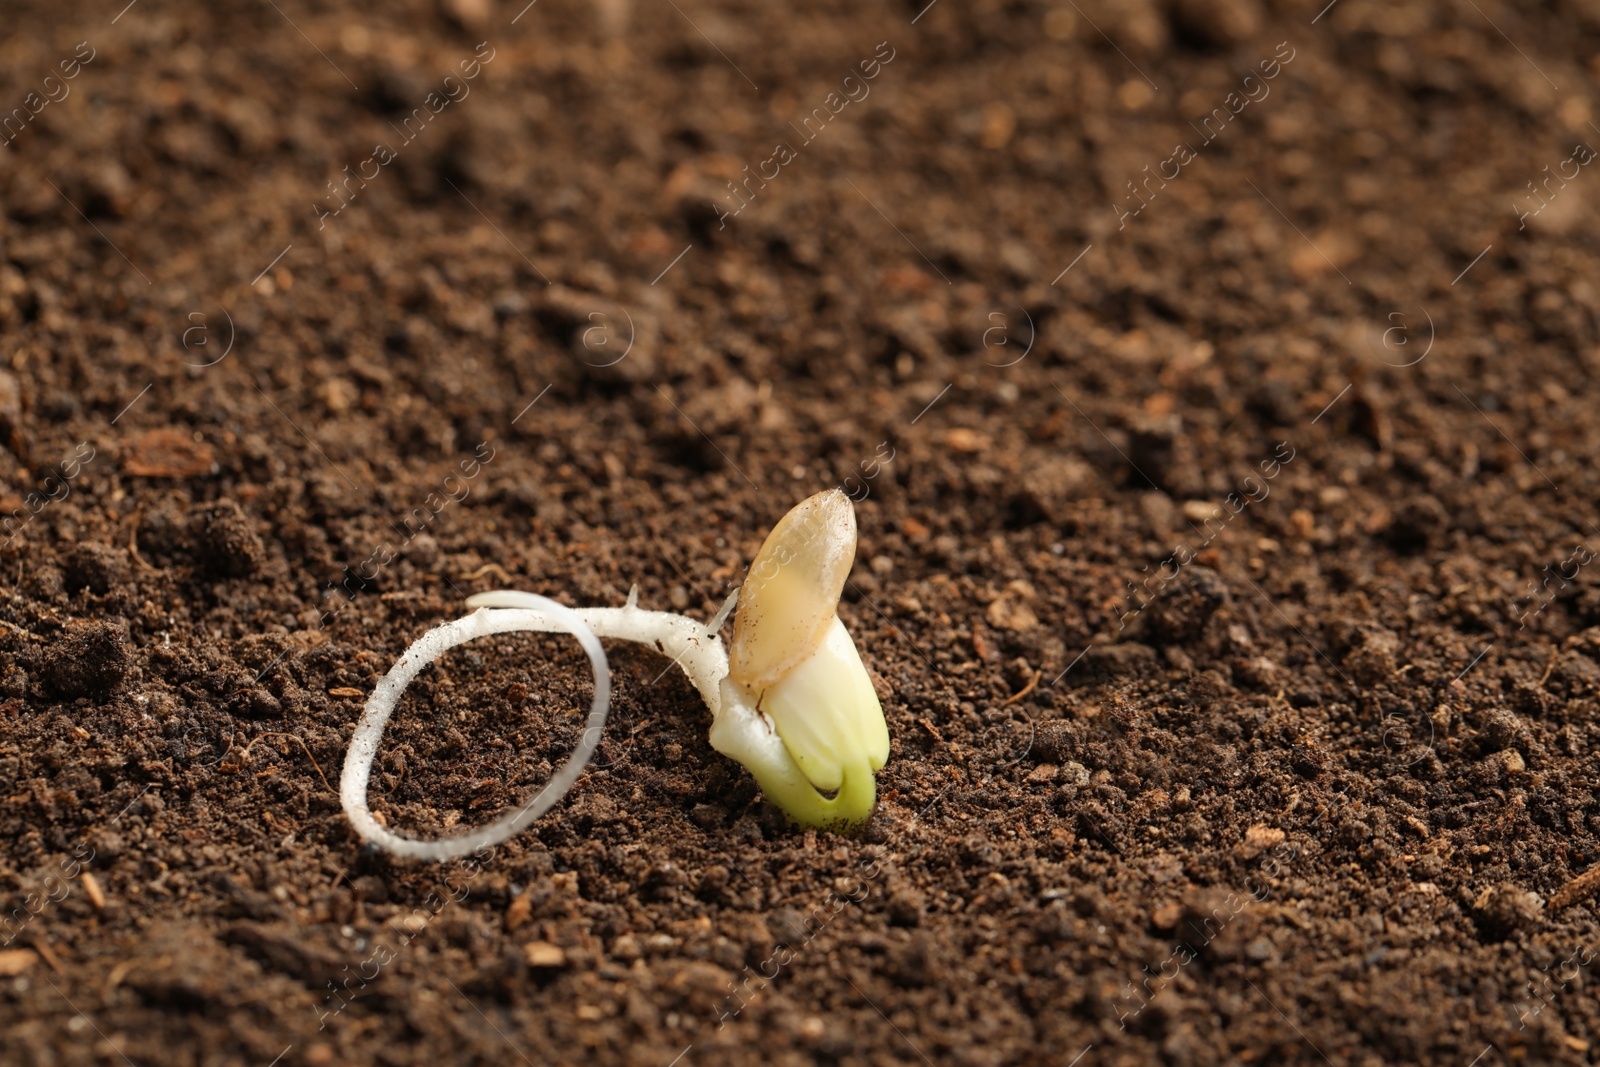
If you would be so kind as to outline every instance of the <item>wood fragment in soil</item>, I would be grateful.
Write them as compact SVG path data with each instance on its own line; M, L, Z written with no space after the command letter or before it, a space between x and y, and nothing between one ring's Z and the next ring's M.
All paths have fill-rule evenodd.
M103 890L93 872L85 871L81 876L81 881L86 894L92 906L98 911L103 911L106 905L106 898Z
M0 950L0 977L13 977L21 974L30 969L39 957L33 950L26 949Z
M1599 863L1566 883L1551 896L1547 905L1547 910L1552 912L1557 911L1588 898L1600 887L1600 865Z
M185 479L209 475L216 472L215 452L205 441L197 441L189 434L174 428L161 428L146 432L132 442L124 456L123 469L129 476L140 477Z
M41 938L34 943L33 949L48 966L59 975L65 974L58 958L45 940Z
M138 965L135 960L127 960L116 964L109 973L107 980L107 993L111 992L121 983L128 973Z

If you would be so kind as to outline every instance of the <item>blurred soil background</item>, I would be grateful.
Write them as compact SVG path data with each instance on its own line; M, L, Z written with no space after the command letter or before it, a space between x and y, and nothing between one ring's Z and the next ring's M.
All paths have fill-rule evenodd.
M1600 657L1597 215L1600 4L996 0L776 6L720 0L190 3L11 2L0 66L0 800L0 1060L14 1065L707 1064L1590 1063L1600 1054L1596 902L1571 882L1597 862ZM613 648L616 696L603 750L565 803L479 864L398 865L357 845L331 788L364 698L408 643L486 588L525 588L578 604L641 603L709 618L788 506L835 484L859 497L860 555L841 610L880 685L894 741L875 819L860 837L792 832L706 739L707 715L684 678L646 650ZM591 681L571 640L517 635L458 648L411 687L374 770L373 806L419 835L484 820L529 795L576 740Z

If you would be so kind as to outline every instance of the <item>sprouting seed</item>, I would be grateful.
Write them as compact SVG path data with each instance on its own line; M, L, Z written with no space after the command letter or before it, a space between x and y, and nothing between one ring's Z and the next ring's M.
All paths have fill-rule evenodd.
M762 545L741 588L706 625L679 614L639 609L636 587L623 607L570 609L544 597L517 591L493 591L468 598L474 613L431 630L412 644L376 687L353 734L341 777L340 800L358 836L399 856L439 860L455 858L508 839L554 805L573 785L599 743L609 706L610 674L600 637L643 643L665 654L682 668L713 714L709 743L750 770L765 794L798 824L813 827L856 825L870 817L876 794L875 772L888 760L889 736L882 708L860 655L837 614L837 603L855 554L856 526L852 502L841 490L829 490L806 499L785 515ZM365 801L371 769L384 728L408 682L452 647L481 636L515 631L565 632L576 636L594 670L594 695L585 731L576 749L530 802L475 830L432 842L399 836L377 822ZM738 602L730 655L717 634Z

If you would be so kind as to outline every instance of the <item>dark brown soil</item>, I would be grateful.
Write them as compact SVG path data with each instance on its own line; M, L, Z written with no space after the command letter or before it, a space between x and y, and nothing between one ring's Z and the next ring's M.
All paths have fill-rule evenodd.
M470 0L393 4L10 3L0 68L0 513L0 1032L5 1064L845 1064L1586 1063L1600 1055L1597 898L1571 881L1600 861L1600 587L1595 379L1600 376L1595 98L1600 20L1593 5L1209 0L790 5ZM861 551L841 611L881 684L894 743L876 816L859 838L789 831L740 767L712 751L692 688L657 655L614 647L615 709L600 756L567 801L490 857L444 866L395 864L356 843L332 789L364 697L405 646L477 590L513 586L582 604L641 603L710 617L775 519L805 495L841 483L860 498ZM374 807L420 834L485 820L529 795L577 740L591 681L573 641L518 635L461 647L411 687L374 772Z

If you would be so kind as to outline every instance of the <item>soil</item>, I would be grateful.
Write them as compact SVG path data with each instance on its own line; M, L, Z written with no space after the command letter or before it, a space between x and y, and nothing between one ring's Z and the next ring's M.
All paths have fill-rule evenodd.
M1600 725L1599 487L1595 78L1600 76L1600 14L1590 5L1180 0L783 5L554 0L202 5L16 2L0 52L0 515L0 1060L8 1064L839 1064L1586 1063L1600 1056L1595 882ZM640 603L709 619L788 506L836 484L859 498L860 553L840 611L879 682L894 742L875 816L859 836L793 831L706 737L707 714L684 677L646 649L612 647L615 702L601 754L563 804L492 854L444 866L393 862L357 843L331 786L365 697L407 644L485 588L525 588L577 604ZM410 687L373 773L374 810L417 835L482 821L529 796L576 741L592 686L571 639L514 635L457 648Z

